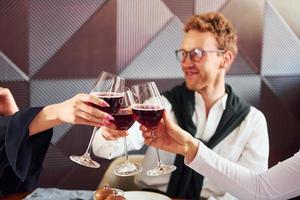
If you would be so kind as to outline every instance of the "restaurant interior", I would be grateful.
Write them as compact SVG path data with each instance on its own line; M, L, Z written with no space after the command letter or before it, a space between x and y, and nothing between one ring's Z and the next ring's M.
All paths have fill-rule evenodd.
M248 0L244 1L234 0L150 0L45 0L41 1L31 0L0 0L0 86L10 89L20 109L32 106L42 106L64 101L78 93L88 93L101 71L106 71L124 77L128 86L143 82L154 81L158 87L159 91L163 92L183 82L184 78L180 65L176 60L174 51L180 48L184 34L183 30L184 24L191 15L215 11L220 12L232 22L237 31L239 52L226 77L226 82L230 84L236 93L250 104L262 111L266 118L268 129L270 149L269 154L269 168L293 155L299 150L300 144L300 11L300 0ZM105 174L113 160L104 159L92 155L93 159L101 164L100 168L95 169L81 166L68 159L71 154L79 155L84 152L89 142L94 127L89 126L65 124L54 128L54 133L43 164L43 168L37 187L79 190L95 190L106 175L106 179L113 179L114 173ZM146 145L138 151L129 151L129 157L140 159L147 149ZM124 185L131 185L133 178L114 177L123 184L121 190L127 190Z

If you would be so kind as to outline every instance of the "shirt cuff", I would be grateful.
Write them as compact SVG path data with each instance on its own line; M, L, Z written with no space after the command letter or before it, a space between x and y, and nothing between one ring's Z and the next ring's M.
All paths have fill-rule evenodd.
M92 146L93 152L96 156L108 159L112 159L121 155L124 153L124 149L123 138L119 138L116 140L106 140L102 134L100 128L96 133L93 142Z
M198 149L197 153L195 157L192 161L189 161L185 159L184 160L185 165L189 166L190 168L194 169L198 168L199 164L200 161L204 159L204 156L207 154L204 152L207 152L207 148L200 140L199 142Z

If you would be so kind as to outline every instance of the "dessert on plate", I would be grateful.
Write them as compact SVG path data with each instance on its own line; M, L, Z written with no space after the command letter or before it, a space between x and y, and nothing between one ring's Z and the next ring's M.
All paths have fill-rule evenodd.
M102 188L97 189L94 193L94 200L125 200L124 193L122 190L114 188L111 188L107 185L106 185Z

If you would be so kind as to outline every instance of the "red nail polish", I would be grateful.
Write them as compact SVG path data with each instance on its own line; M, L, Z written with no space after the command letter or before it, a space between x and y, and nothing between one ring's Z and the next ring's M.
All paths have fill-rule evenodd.
M103 101L100 103L101 106L106 107L110 107L110 106L107 102Z

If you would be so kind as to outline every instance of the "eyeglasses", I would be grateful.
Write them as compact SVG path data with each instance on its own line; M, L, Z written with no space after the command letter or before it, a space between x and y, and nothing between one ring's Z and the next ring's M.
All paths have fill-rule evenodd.
M190 51L187 51L183 49L176 50L175 52L177 60L182 63L183 61L184 63L187 57L188 55L190 59L190 60L194 62L199 62L203 56L207 54L208 53L224 53L227 51L225 50L205 50L198 48L194 49Z

